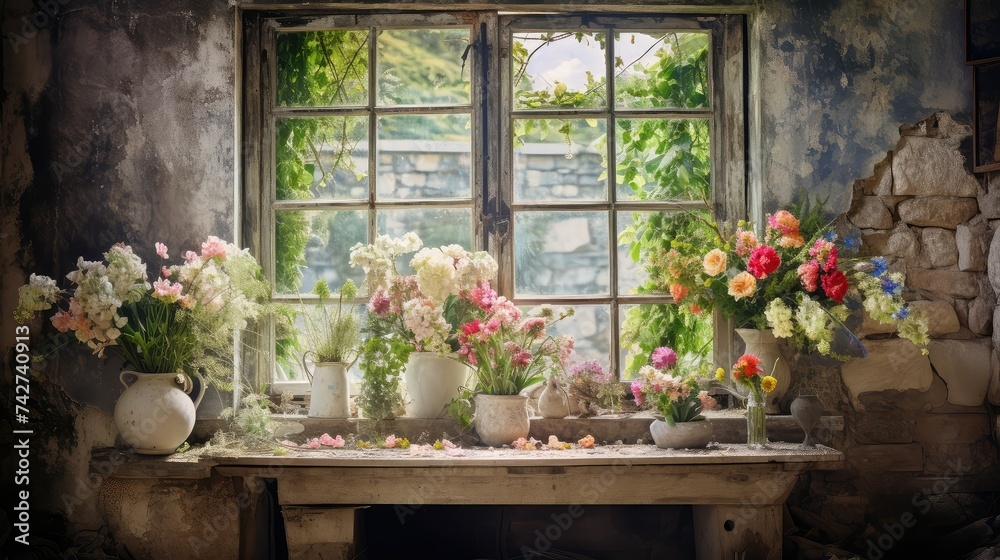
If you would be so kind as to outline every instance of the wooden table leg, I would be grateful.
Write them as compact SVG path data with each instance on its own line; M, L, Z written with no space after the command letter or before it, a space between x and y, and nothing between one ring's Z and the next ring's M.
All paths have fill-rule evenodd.
M780 505L768 505L756 506L748 504L738 505L707 505L693 506L696 541L697 560L782 560L782 514Z
M267 500L263 480L252 477L233 477L232 479L237 498L237 504L239 508L239 538L240 558L248 560L268 559L271 546L271 512L267 506Z

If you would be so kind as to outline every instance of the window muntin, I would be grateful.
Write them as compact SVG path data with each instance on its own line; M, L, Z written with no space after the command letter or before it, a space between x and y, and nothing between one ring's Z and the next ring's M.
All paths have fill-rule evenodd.
M605 344L577 335L577 352L621 373L629 368L639 335L622 329L630 314L652 316L651 305L667 306L673 300L667 292L638 292L645 272L634 262L630 244L618 241L637 238L625 230L647 230L651 213L666 214L707 210L712 197L710 167L713 112L710 68L711 36L706 30L677 28L650 29L646 20L544 16L512 17L501 26L501 49L511 55L502 63L504 122L509 132L503 147L513 172L506 174L512 227L505 265L513 269L513 284L501 287L516 300L589 307L591 317L614 343ZM676 69L670 61L689 57L703 62ZM548 50L557 55L548 61L537 59ZM634 319L628 328L641 328Z
M311 303L310 290L317 279L325 279L334 290L349 278L362 285L363 271L349 267L350 247L369 242L382 233L397 236L415 230L428 246L453 243L477 247L479 225L474 194L482 187L481 175L474 163L482 152L474 135L473 106L478 94L469 81L478 71L476 61L465 57L477 29L466 19L448 15L429 16L332 17L286 26L278 23L264 34L275 55L272 64L275 86L264 94L264 135L273 137L273 150L269 154L273 175L263 181L273 189L264 206L266 229L262 237L265 272L275 280L274 300ZM293 379L304 379L296 360L286 358L278 371ZM291 346L294 330L275 334L278 348Z
M627 134L646 124L665 121L698 131L698 135L718 143L721 133L717 125L720 95L711 87L723 72L707 63L709 71L684 77L701 100L680 103L669 96L642 95L622 84L638 72L634 64L616 68L616 54L630 48L643 49L638 63L649 67L657 50L648 48L672 33L696 37L710 48L698 51L705 57L716 55L714 41L730 32L738 18L720 25L712 18L690 19L615 17L527 17L461 14L336 16L269 20L261 44L273 52L304 38L331 47L330 36L316 37L319 32L341 32L340 49L364 45L355 60L363 62L341 73L343 86L326 85L312 97L277 90L303 86L271 61L272 86L264 75L262 145L287 141L278 128L299 119L337 119L336 134L315 135L312 144L323 143L310 187L295 193L280 190L276 160L262 162L262 184L266 193L269 173L275 189L270 201L264 198L260 247L265 268L277 280L280 265L274 257L283 223L296 220L314 223L317 234L306 241L305 259L296 263L309 265L297 287L307 291L315 278L323 276L334 285L351 274L343 247L385 232L396 236L415 228L430 245L452 242L492 251L501 263L500 289L527 307L543 301L575 305L579 314L560 327L577 336L578 344L623 369L630 340L616 344L632 307L666 308L669 294L634 294L645 273L630 260L630 247L618 243L638 216L656 215L668 221L679 212L706 208L698 196L632 187L658 184L657 170L641 150L623 151ZM508 29L541 35L564 29L583 29L591 52L605 52L603 76L592 70L587 94L569 111L554 99L535 107L516 109L506 82L497 79L496 68L510 81ZM601 260L586 272L598 282L585 288L556 287L521 276L528 293L516 292L516 229L537 222L540 214L587 219L591 253ZM460 62L462 87L407 87L405 81L381 80L378 73L410 64L379 58L378 45L402 38L419 43L429 28L478 42L481 20L487 24L487 57L473 47ZM411 177L402 177L416 162L402 153L410 143L449 144L450 173L468 179L469 191L454 181L432 197L420 196ZM742 207L744 178L731 173L710 174L706 168L701 175L716 211ZM575 158L590 158L588 168L554 188L544 188L560 168L547 169L569 152ZM426 122L465 118L468 124L464 133L453 127L415 126L390 126L395 117ZM735 142L721 150L724 156L743 154L741 128ZM728 102L739 101L737 126L742 127L742 86L739 82ZM710 183L724 176L725 196L718 201ZM546 248L546 238L524 236L522 245ZM554 73L525 68L525 74L552 82ZM276 292L276 299L297 298L287 284ZM559 135L560 127L571 120L568 146ZM662 162L681 158L675 153L654 155ZM726 163L730 171L742 169L743 161ZM301 152L314 150L305 142L293 146ZM391 82L396 91L391 95L379 93ZM611 173L611 168L631 168L633 173ZM598 238L606 238L604 250L596 250ZM344 234L323 239L330 229ZM457 54L459 49L442 47L442 52ZM541 124L548 124L547 136L542 139Z

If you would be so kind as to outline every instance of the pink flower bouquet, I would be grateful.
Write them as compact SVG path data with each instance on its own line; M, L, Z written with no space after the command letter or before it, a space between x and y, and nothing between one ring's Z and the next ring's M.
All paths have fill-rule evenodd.
M37 313L56 308L50 319L53 326L62 333L72 332L78 341L85 344L101 358L109 350L120 354L129 368L142 373L202 372L209 381L227 387L231 384L233 335L261 313L270 290L257 262L250 253L211 235L202 245L200 253L186 251L181 264L167 266L168 248L162 243L155 243L156 254L160 257L159 277L149 284L147 267L128 245L118 243L103 254L105 261L78 260L78 268L66 276L74 287L60 290L53 278L32 274L28 284L20 288L18 306L14 314L16 321L27 321Z
M477 371L476 392L492 395L517 395L524 389L542 380L549 371L564 371L573 349L573 338L569 336L554 337L546 333L547 328L573 313L572 308L556 315L550 306L542 306L536 315L523 318L521 310L503 296L498 296L487 281L476 288L462 294L462 298L473 304L473 319L461 325L458 339L461 345L459 353L464 360Z
M705 419L700 413L714 408L718 403L705 390L701 390L696 372L683 370L688 369L677 364L677 355L670 347L659 347L652 354L651 364L642 367L639 372L640 378L632 382L631 390L638 406L653 406L664 415L664 421L672 426L679 422L687 422Z

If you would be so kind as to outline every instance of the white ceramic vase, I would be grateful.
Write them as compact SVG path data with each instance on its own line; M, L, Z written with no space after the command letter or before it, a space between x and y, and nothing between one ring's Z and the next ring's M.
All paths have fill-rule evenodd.
M120 381L127 388L118 399L114 411L115 423L124 441L139 454L164 455L173 453L187 438L193 430L197 408L204 394L205 386L204 380L199 376L199 392L193 401L190 394L194 388L194 381L185 373L141 373L127 370L120 373ZM126 377L134 377L130 384Z
M764 409L766 414L780 414L780 401L790 386L791 376L788 362L781 355L777 339L770 329L763 330L751 329L735 329L746 345L745 353L753 354L758 357L762 371L761 375L773 375L777 382L775 389L764 396Z
M673 426L662 420L654 420L650 427L650 432L654 441L659 448L668 449L702 448L708 445L714 433L713 424L706 420L699 420L688 422L676 422Z
M453 358L432 352L411 352L404 374L408 400L406 406L406 416L418 418L435 418L441 415L451 400L459 396L460 387L471 384L470 376L474 372L469 366Z
M348 376L348 365L341 362L326 362L314 363L314 370L310 372L303 359L303 366L311 378L311 389L309 413L309 417L344 419L351 417L350 404L350 386Z
M519 395L494 395L478 394L474 396L475 404L474 426L482 442L492 447L497 447L511 443L520 438L526 438L530 430L530 423L527 410L527 397Z

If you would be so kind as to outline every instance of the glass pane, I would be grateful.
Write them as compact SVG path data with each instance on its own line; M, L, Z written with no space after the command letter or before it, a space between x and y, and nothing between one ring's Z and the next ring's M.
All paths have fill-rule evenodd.
M619 274L619 294L652 293L667 293L670 289L665 283L662 269L650 268L650 255L661 255L672 249L675 241L686 246L701 247L710 246L715 240L715 233L708 224L711 220L707 209L698 210L670 212L639 212L625 211L617 213L617 242Z
M408 115L379 117L378 122L378 175L376 184L377 196L380 200L393 199L411 200L425 198L471 198L472 187L471 178L472 165L470 115Z
M607 106L605 79L606 74L605 49L606 34L601 33L570 31L513 33L512 52L513 100L516 109L558 108L595 108Z
M608 215L604 212L520 212L514 215L515 285L515 297L537 295L607 295L609 291Z
M607 178L603 164L605 146L606 120L599 119L514 119L514 188L516 201L588 200L608 200Z
M472 208L406 208L378 210L376 217L378 235L386 234L398 238L410 231L415 232L423 242L424 247L437 247L449 244L458 244L467 249L472 249ZM397 264L398 272L405 274L413 273L408 263L413 255L408 254L403 256Z
M368 34L366 30L350 31L331 31L291 32L279 33L277 39L277 102L279 106L335 106L366 105L368 101Z
M278 200L319 199L345 199L366 200L368 196L368 129L366 117L279 118L276 127L276 196Z
M580 362L588 360L598 360L606 371L610 371L610 354L611 332L610 309L608 305L573 305L574 314L553 325L546 331L554 336L567 335L573 336L574 342L575 360ZM557 314L563 307L554 305ZM532 308L521 308L527 311Z
M316 281L323 277L331 287L340 286L347 278L351 278L360 286L365 278L362 269L352 269L349 264L350 248L357 243L367 241L366 222L367 212L363 210L339 211L278 210L276 214L275 251L276 257L275 288L278 293L305 293L311 291Z
M620 108L704 108L709 106L708 69L709 37L708 33L665 33L619 32L615 34L616 73L615 92L615 105Z
M377 46L378 68L378 105L443 104L470 104L469 64L462 59L470 42L470 30L466 28L428 29L383 30L378 33Z
M710 196L710 149L708 119L637 119L617 119L616 124L616 175L617 195L619 200L708 200Z
M646 283L649 279L645 264L642 260L644 244L648 250L650 244L644 240L649 238L651 233L647 231L652 213L626 211L617 213L618 265L618 294L639 294L638 288Z
M652 351L661 346L670 346L683 358L687 354L687 358L711 371L711 366L713 331L711 314L705 313L696 316L684 309L673 304L622 305L619 309L620 313L620 352L622 379L635 378L640 367L647 364Z

